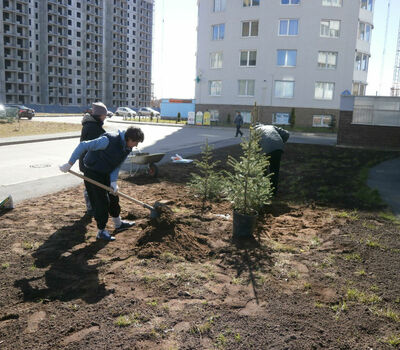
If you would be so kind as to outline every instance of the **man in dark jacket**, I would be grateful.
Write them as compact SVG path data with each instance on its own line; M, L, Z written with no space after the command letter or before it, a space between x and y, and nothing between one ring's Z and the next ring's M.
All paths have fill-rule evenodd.
M239 132L241 136L243 136L243 132L240 129L243 124L243 118L239 111L236 115L234 121L234 122L236 126L236 133L235 137L237 137L239 134Z
M102 102L96 102L92 104L92 108L90 112L85 114L82 120L82 129L81 134L80 141L87 141L95 139L101 136L106 131L102 127L108 113L107 108ZM90 202L88 194L85 187L84 196L87 209L87 213L92 216L94 215L93 209ZM85 172L83 160L86 152L80 156L79 161L79 168L81 172Z
M117 133L106 133L98 138L90 141L84 141L79 144L72 154L68 162L60 167L61 172L68 172L79 157L85 152L87 152L84 158L84 174L85 176L112 188L115 192L111 195L105 190L89 182L85 181L85 185L92 205L94 210L94 215L98 228L97 239L101 239L111 241L115 239L106 229L109 213L114 221L115 233L120 232L134 225L134 222L122 221L120 217L120 212L119 199L117 195L118 188L117 181L120 167L134 147L144 140L144 135L140 128L130 127L125 131L120 131Z
M290 133L284 129L273 125L267 125L259 124L255 126L255 129L259 131L261 135L260 145L262 149L268 157L270 157L269 161L270 163L266 176L268 173L272 173L271 180L274 195L276 194L278 187L281 156L282 156L284 145L287 141L289 139Z

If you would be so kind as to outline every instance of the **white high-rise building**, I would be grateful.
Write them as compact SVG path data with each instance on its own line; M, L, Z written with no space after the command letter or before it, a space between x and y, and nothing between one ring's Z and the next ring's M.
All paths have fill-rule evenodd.
M87 106L97 100L102 100L109 107L127 106L136 107L149 105L151 94L151 73L153 0L0 0L2 4L0 8L0 103Z
M251 110L256 102L259 107L259 117L262 122L281 124L289 123L290 115L294 107L297 125L327 127L338 119L341 94L365 95L372 30L374 0L198 0L198 47L197 52L196 111L210 111L212 118L218 116L220 120L226 120L229 114L233 120L235 111L239 111L249 122Z

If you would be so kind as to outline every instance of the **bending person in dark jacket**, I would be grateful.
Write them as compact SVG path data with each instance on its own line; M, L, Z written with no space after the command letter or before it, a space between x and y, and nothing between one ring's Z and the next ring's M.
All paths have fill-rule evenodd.
M284 145L287 141L289 139L290 133L284 129L273 125L267 125L259 124L254 128L261 133L260 145L262 149L269 158L270 164L266 175L272 172L271 181L273 189L273 193L275 196L278 189L279 177L280 164L281 158L283 151Z
M85 152L87 152L84 158L84 175L94 180L112 188L115 192L111 196L107 191L95 185L85 181L85 185L92 205L94 210L94 216L98 227L97 239L102 239L110 241L116 239L106 230L106 226L108 219L108 213L112 216L115 228L114 233L120 232L134 225L134 222L122 221L120 217L120 210L119 199L117 194L118 188L117 181L120 167L134 147L144 140L144 135L140 128L130 127L125 131L120 131L117 133L106 133L102 136L94 140L81 142L76 148L72 154L68 162L60 167L61 172L68 172L79 157Z
M81 134L80 141L87 141L95 139L101 136L105 131L102 127L106 118L108 111L106 106L101 102L95 102L92 105L91 115L90 113L85 114L82 120L82 129ZM84 196L87 209L87 213L92 216L94 215L94 212L90 202L88 194L85 187ZM85 172L83 160L86 152L80 156L79 161L79 168L81 172Z

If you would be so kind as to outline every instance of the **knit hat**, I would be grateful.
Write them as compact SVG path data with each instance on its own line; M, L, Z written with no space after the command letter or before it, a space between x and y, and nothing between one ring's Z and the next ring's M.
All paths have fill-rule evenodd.
M95 102L93 103L92 104L92 115L107 115L108 111L106 106L101 102Z

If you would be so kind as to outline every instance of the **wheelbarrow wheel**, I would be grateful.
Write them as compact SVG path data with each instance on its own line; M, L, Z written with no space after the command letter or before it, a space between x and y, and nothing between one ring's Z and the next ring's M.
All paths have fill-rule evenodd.
M158 176L158 168L156 164L152 163L150 163L148 167L148 175L155 178L156 177Z

